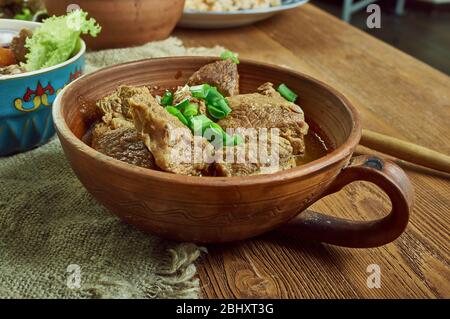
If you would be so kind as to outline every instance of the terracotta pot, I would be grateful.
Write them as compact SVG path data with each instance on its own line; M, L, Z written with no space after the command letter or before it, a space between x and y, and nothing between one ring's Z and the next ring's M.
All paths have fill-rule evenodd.
M359 116L347 99L330 87L305 75L278 67L243 60L239 66L242 92L253 92L262 83L269 81L286 84L300 95L299 101L308 117L314 121L336 147L335 151L306 165L271 175L226 178L182 176L140 168L110 158L85 145L80 139L89 127L89 109L94 109L95 101L111 92L120 84L158 86L163 90L184 84L187 78L201 66L214 60L213 58L182 57L146 60L107 68L82 78L67 87L55 103L53 113L57 131L67 158L80 180L96 199L124 220L146 231L171 239L204 243L235 241L262 234L286 223L295 217L313 203L328 194L339 191L343 186L358 180L373 182L386 192L392 202L392 212L383 219L367 222L348 221L316 213L305 212L288 225L287 230L301 233L308 238L350 247L373 247L391 242L403 232L407 224L413 201L413 191L410 181L403 171L393 163L378 158L360 157L352 159L352 154L360 139L361 127Z
M184 7L184 0L79 0L74 3L79 5L82 9L86 11L99 22L103 29L100 35L96 38L86 37L85 39L90 49L99 49L125 47L140 45L152 41L165 39L170 35L182 15ZM45 4L50 15L61 15L66 14L68 6L75 2L71 0L45 0Z

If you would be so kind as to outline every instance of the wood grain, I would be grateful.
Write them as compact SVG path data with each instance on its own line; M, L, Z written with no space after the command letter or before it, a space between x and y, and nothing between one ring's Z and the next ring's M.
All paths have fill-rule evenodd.
M198 266L205 298L243 298L247 297L296 298L450 298L450 176L400 162L411 178L416 191L416 202L407 231L395 243L372 249L346 249L286 236L277 231L256 239L232 244L208 247L209 252ZM312 5L306 5L296 10L255 25L237 30L210 31L176 30L175 35L181 37L187 45L215 46L221 45L238 52L243 57L286 66L318 78L338 89L352 101L362 114L363 127L450 154L450 80L448 76L323 12ZM364 219L356 212L366 212L374 219L387 214L391 206L385 195L377 187L364 183L353 183L342 191L315 204L312 209L345 218ZM368 264L379 264L382 272L382 289L369 289L366 284Z
M444 172L450 174L450 157L444 154L416 144L414 143L408 142L389 136L365 129L363 132L360 144L367 147L380 152L397 157L397 158L419 165Z

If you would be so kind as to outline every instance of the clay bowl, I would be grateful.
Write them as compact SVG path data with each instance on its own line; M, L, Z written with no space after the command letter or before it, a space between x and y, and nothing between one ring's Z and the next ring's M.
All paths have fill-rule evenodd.
M58 135L67 158L82 183L98 201L127 222L145 231L170 239L203 243L214 243L241 240L267 232L284 224L299 215L286 229L297 232L306 237L333 244L351 247L373 247L391 242L405 230L413 200L413 191L410 181L402 170L391 162L372 157L351 157L361 137L361 126L358 114L347 99L330 87L304 74L274 66L242 60L239 66L242 92L254 92L259 85L269 80L276 84L285 83L300 95L299 103L309 119L313 121L336 147L335 151L306 165L271 175L226 178L181 176L140 168L112 159L92 149L80 140L90 125L95 101L111 92L119 85L136 85L159 86L162 90L184 84L193 71L216 59L204 57L181 57L146 60L111 67L83 77L67 87L58 97L53 110ZM392 212L386 217L376 221L360 222L339 219L316 213L302 212L314 202L356 180L362 180L374 183L387 193L392 202Z
M79 0L75 3L96 19L103 28L101 34L96 38L86 37L85 41L90 49L99 49L125 47L140 45L151 41L162 40L168 37L174 29L184 10L185 0ZM66 14L68 7L75 1L69 0L45 0L46 7L50 15L61 15Z

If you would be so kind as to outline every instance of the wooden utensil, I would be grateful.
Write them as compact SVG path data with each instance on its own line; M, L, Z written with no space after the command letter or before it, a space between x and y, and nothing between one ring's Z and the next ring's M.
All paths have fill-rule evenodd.
M413 187L403 170L393 163L371 156L351 157L361 137L361 124L358 113L348 100L332 88L306 75L280 67L242 60L239 66L241 92L254 92L256 88L269 79L276 83L285 83L302 97L299 101L305 111L337 148L330 154L303 166L269 175L224 178L183 176L141 168L111 158L96 151L82 142L81 138L89 127L89 110L95 107L95 101L116 89L118 85L138 85L157 86L162 90L183 85L193 72L216 59L203 57L181 57L145 60L107 68L81 78L59 95L53 109L54 120L63 149L72 167L83 184L96 199L124 220L146 231L171 239L204 243L216 243L240 240L256 236L285 224L299 214L294 223L298 232L318 241L350 247L373 247L383 245L392 241L402 234L408 222L414 199ZM309 206L326 195L335 193L354 181L366 181L375 183L388 195L392 203L392 211L388 216L374 221L354 221L336 218L318 213L302 213Z
M416 144L408 142L392 137L364 129L362 132L362 136L360 144L376 151L378 151L412 163L448 173L450 173L450 156L438 152Z

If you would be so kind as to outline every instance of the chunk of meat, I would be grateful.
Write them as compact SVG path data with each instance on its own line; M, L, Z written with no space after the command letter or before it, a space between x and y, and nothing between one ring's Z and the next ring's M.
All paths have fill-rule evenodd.
M131 109L129 105L129 99L136 96L140 96L141 99L148 99L151 95L149 89L146 87L142 87L120 86L118 89L108 96L98 101L97 106L103 113L102 121L113 129L121 127L126 127L130 128L134 127Z
M301 108L297 105L286 100L277 92L273 88L272 83L266 83L258 89L259 93L247 94L233 96L228 98L230 107L233 111L226 117L217 123L224 129L231 128L279 128L281 136L289 141L293 148L294 155L299 155L305 152L304 136L308 133L309 127L304 118L304 114Z
M263 84L256 90L260 93L266 96L278 98L280 98L280 97L284 99L278 91L277 92L273 86L273 83L269 82L268 82Z
M20 32L18 36L14 37L10 45L10 47L12 50L14 54L15 58L18 63L25 63L26 61L26 55L27 55L29 51L25 46L27 38L28 38L32 37L33 33L31 30L25 28L20 31Z
M127 163L138 166L151 169L157 169L154 158L143 142L140 136L134 128L129 128L123 127L112 130L105 123L100 123L96 124L92 136L92 147L98 151L108 156Z
M239 146L224 148L222 158L226 158L228 156L225 152L231 152L234 161L228 162L224 161L215 163L216 175L225 177L238 176L245 176L265 174L270 174L295 167L296 163L291 144L286 139L279 137L276 139L272 139L269 135L267 139L266 150L266 156L261 156L260 147L258 143L254 143L248 142ZM245 159L245 162L239 161L239 155L243 159Z
M101 113L102 117L102 122L96 124L90 136L90 143L93 148L104 154L116 159L135 165L147 168L157 169L153 155L143 142L140 134L136 131L128 101L131 97L136 96L143 100L148 99L150 93L147 87L135 87L121 86L113 93L97 102L97 106Z
M191 131L176 118L163 109L151 95L145 96L133 96L129 101L137 131L141 133L145 144L154 156L157 166L164 171L182 175L200 176L206 174L212 161L214 150L213 146L201 137L194 137Z
M239 94L239 75L237 65L231 61L231 58L226 60L221 60L204 66L199 70L192 75L188 81L188 85L191 86L206 84L217 87L218 91L225 96L233 96Z

